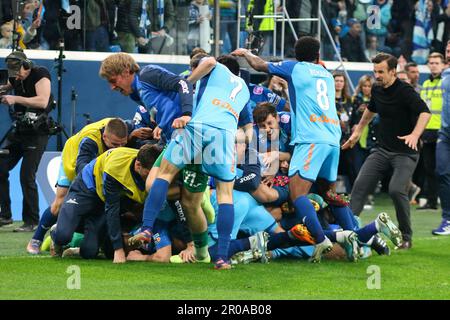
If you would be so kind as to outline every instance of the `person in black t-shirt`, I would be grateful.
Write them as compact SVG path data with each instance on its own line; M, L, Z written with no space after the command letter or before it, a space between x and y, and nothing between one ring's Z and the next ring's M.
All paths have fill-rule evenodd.
M377 84L373 86L370 102L355 130L348 140L343 144L342 149L352 148L358 141L361 136L363 128L372 120L376 113L380 116L379 127L378 147L374 148L362 167L352 189L350 207L357 216L361 213L368 194L373 192L379 180L389 171L394 170L389 185L389 193L394 203L399 224L403 237L403 244L398 248L405 249L411 248L412 232L410 218L410 208L408 196L408 187L419 157L418 150L418 141L431 117L427 105L410 85L397 79L396 75L397 59L392 55L381 53L372 59L375 77Z
M32 231L37 227L39 219L39 207L37 186L35 180L37 169L48 141L48 131L46 125L46 119L51 100L51 79L49 71L44 67L33 65L23 52L15 51L6 57L5 61L8 68L9 78L8 84L0 88L2 92L14 89L14 95L0 95L1 103L14 107L13 117L17 120L13 129L9 134L3 148L9 150L9 154L0 156L0 226L12 223L11 202L9 194L9 173L22 157L22 163L20 171L20 178L23 194L22 216L24 224L13 231L17 232Z

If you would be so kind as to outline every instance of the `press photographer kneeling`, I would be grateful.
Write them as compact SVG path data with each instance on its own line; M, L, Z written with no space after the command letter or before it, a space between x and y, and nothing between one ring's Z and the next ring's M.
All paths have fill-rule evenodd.
M0 226L12 223L11 201L9 190L9 173L22 157L22 164L20 170L20 181L23 193L22 215L24 224L13 231L17 232L34 231L39 220L39 213L38 192L35 180L38 167L49 138L48 121L48 114L51 110L53 101L51 94L51 77L49 71L45 67L33 65L23 52L15 51L6 57L5 61L8 71L8 79L5 85L0 86L0 97L1 103L11 107L14 122L1 148L10 151L0 155ZM5 94L13 89L14 95Z

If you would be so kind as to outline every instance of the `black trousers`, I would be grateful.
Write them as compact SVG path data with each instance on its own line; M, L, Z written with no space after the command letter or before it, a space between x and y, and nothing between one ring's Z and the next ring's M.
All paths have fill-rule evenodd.
M403 235L403 239L408 242L412 237L412 232L410 216L410 207L408 195L408 189L410 181L419 158L419 154L410 154L390 152L382 148L374 149L364 163L359 173L352 190L351 197L350 206L355 215L359 216L362 211L368 195L374 191L379 180L381 180L386 173L393 171L389 184L389 195L393 200L400 229Z
M99 248L107 241L107 234L106 217L104 211L104 204L94 191L88 189L79 175L78 175L71 186L58 215L57 226L51 236L54 242L62 247L70 242L75 231L84 233L84 238L80 246L80 254L83 258L90 259L95 258L99 252Z
M25 224L30 224L37 225L39 220L39 207L37 185L35 180L38 168L42 155L46 148L48 140L48 135L26 135L13 132L8 137L3 148L9 150L9 155L0 155L0 216L7 218L12 218L9 179L9 173L17 164L22 157L22 164L20 170L20 180L23 196L22 217Z

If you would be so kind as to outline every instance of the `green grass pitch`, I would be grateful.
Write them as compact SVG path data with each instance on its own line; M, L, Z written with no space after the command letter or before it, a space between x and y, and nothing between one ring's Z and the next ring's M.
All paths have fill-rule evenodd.
M26 233L13 234L12 230L18 223L0 228L0 299L150 299L193 300L222 299L240 300L315 299L450 299L450 237L431 236L431 230L439 224L441 217L440 211L417 211L412 207L412 221L414 229L413 250L400 252L392 250L392 256L381 256L375 255L368 259L352 263L345 261L324 261L320 264L314 265L305 261L283 260L273 261L267 265L256 263L248 265L239 265L230 271L214 271L212 265L201 264L177 265L133 262L120 265L104 260L86 261L78 258L56 259L46 254L36 257L26 254L25 247L32 234ZM387 211L395 221L395 212L391 201L385 196L377 197L375 209L362 213L362 221L368 222L375 218L378 212ZM68 289L67 283L72 275L69 266L78 266L80 271L80 289ZM374 275L368 271L372 265L379 267L380 273L380 289L368 289L367 282L372 283L369 277Z

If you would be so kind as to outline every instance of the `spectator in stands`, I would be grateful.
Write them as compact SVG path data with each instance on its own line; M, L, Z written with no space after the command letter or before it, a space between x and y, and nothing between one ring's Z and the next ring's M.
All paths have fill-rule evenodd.
M1 36L0 41L0 49L11 49L13 44L13 21L10 21L5 23L0 26L0 32Z
M365 75L360 78L353 97L352 96L353 110L350 121L350 125L353 131L355 127L359 122L363 114L367 107L371 97L371 92L374 81L373 77L369 75ZM353 171L357 176L365 160L369 154L370 149L374 147L376 142L376 136L377 120L375 117L363 131L361 138L354 148L353 151L352 163Z
M393 0L391 11L392 18L391 21L392 32L397 33L399 38L400 50L400 55L403 55L408 62L411 58L412 44L412 36L414 24L414 5L417 0Z
M436 51L443 52L442 44L445 24L443 21L438 23L438 16L443 13L443 12L439 5L435 4L432 0L419 0L416 7L415 18L416 16L416 22L413 35L413 47L412 60L419 64L423 64L427 63L428 55L432 52Z
M112 0L96 0L94 1L88 1L87 6L85 10L86 14L85 20L86 30L86 46L85 50L90 51L109 52L109 36L111 29L110 24L110 20L108 10L108 6Z
M41 21L40 17L34 18L33 14L36 8L34 0L28 0L24 2L21 14L22 19L17 23L16 30L19 35L19 40L18 44L21 49L32 48L37 48L39 47L37 35L37 29L41 26Z
M368 62L365 54L361 37L361 25L358 20L352 18L347 21L347 25L351 28L348 32L344 37L340 39L341 49L341 55L344 60L352 62Z
M450 2L448 2L444 12L439 15L436 19L436 22L440 27L441 23L444 23L444 29L442 39L442 43L447 44L450 39L450 34L449 36L450 28ZM450 56L446 55L447 59ZM440 52L444 53L443 50Z
M424 210L437 209L438 187L438 183L437 176L435 172L436 164L436 147L438 136L438 131L441 126L441 115L443 103L442 78L441 75L444 69L445 64L445 60L443 55L439 53L431 53L428 59L428 64L431 74L429 78L423 83L423 87L420 94L421 98L425 101L432 114L431 119L421 137L423 144L420 154L424 161L425 165L427 203L423 206L419 207L418 210Z
M2 0L0 3L0 24L13 20L12 7L12 1L10 0Z
M236 19L237 13L237 0L220 0L220 38L223 42L221 49L221 53L224 54L228 53L236 49L237 35L237 23ZM214 1L209 0L210 5L214 5Z
M366 47L367 40L366 31L366 24L368 16L368 9L371 4L371 0L356 0L355 3L355 10L353 13L353 18L357 19L361 24L361 34L360 34L362 42L364 47Z
M385 46L385 42L387 35L388 31L387 29L389 22L391 19L391 4L386 0L374 0L373 3L374 6L378 6L380 12L374 12L379 14L379 18L375 16L375 19L369 19L367 25L367 34L376 36L378 41L378 50L384 52L392 52Z
M75 28L75 29L64 30L64 26L70 13L66 11L62 8L61 1L47 0L43 1L45 9L43 20L45 21L45 26L43 30L43 37L50 50L58 50L59 48L60 40L63 35L64 38L65 50L78 51L82 49L81 30ZM68 4L77 4L76 0L70 0Z
M148 11L142 12L142 2L139 0L131 0L129 1L120 1L118 5L117 16L116 30L118 37L118 42L121 48L122 52L133 53L136 51L136 42L140 47L145 47L148 43L148 38L146 38L146 34L147 28L150 24L150 20L144 14Z
M189 26L188 41L187 43L188 47L187 49L189 53L196 47L200 47L200 25L203 21L207 20L207 21L211 20L211 14L209 11L207 15L200 15L200 6L208 5L208 2L205 0L193 0L189 8Z
M367 37L367 48L365 51L366 58L370 60L372 59L379 53L378 48L378 41L376 36L371 35Z
M420 75L419 70L417 63L413 62L410 62L405 65L405 70L407 73L409 79L409 83L412 85L416 92L421 93L419 92L423 89L419 83L419 79Z
M174 54L173 38L169 35L175 27L176 22L175 20L176 14L172 0L147 0L150 7L149 13L151 37L151 52L158 54Z
M269 56L270 54L275 55L273 43L273 33L275 25L275 19L270 17L262 19L255 19L257 18L247 20L247 28L251 28L254 33L258 35L259 39L262 39L262 47L254 44L251 45L251 48L259 47L258 54L262 56ZM274 14L274 0L250 0L247 8L247 12L253 16L264 15L269 16Z
M335 72L333 74L335 85L335 95L337 112L339 119L342 133L341 138L341 144L349 138L351 134L350 120L353 112L352 100L348 88L348 81L343 73ZM338 174L346 176L346 188L349 193L351 187L356 177L352 171L351 158L352 150L347 150L345 151L341 151L338 172Z
M321 9L326 22L335 41L338 40L338 35L340 30L336 31L336 26L338 21L337 18L338 7L337 3L331 0L323 1ZM321 50L322 58L325 60L334 60L333 56L335 53L332 45L325 32L321 33L322 37L321 42L322 46ZM339 28L341 25L340 20L339 22Z
M443 38L445 30L444 31L445 25L445 19L446 18L442 19L441 15L446 15L443 9L440 5L440 3L430 0L428 0L427 5L430 11L431 15L431 26L433 30L433 39L431 45L430 52L438 52L443 53L445 46L444 38Z
M410 80L409 80L407 72L404 70L399 70L401 71L397 71L397 78L407 83L410 83Z
M175 21L175 12L173 4L171 0L164 0L163 2L155 0L131 0L129 1L120 1L118 8L118 18L116 28L119 44L124 52L132 53L136 51L136 43L140 53L168 53L165 49L173 44L173 40L169 35L169 31L174 27Z

